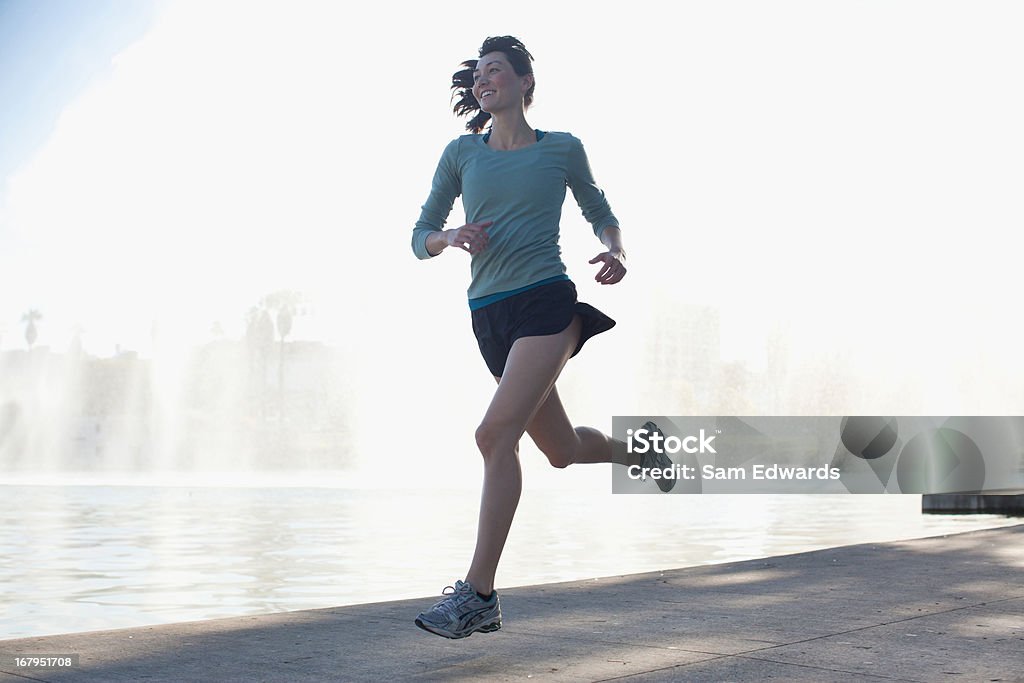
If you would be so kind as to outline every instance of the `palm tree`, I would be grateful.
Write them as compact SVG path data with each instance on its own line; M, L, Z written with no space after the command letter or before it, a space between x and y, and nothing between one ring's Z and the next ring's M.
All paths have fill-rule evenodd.
M274 341L274 327L273 322L267 310L261 304L250 308L245 317L246 333L246 343L248 351L250 378L258 377L258 381L252 379L259 401L259 413L261 418L266 418L265 385L266 369L270 351Z
M37 339L37 330L34 321L41 320L42 316L37 310L33 309L27 313L22 315L21 322L27 322L25 336L30 352Z
M284 408L284 377L285 339L291 331L294 317L304 312L301 306L304 301L303 295L299 292L288 290L281 290L265 296L261 304L264 310L276 312L275 318L277 333L280 341L279 354L279 419L283 424Z

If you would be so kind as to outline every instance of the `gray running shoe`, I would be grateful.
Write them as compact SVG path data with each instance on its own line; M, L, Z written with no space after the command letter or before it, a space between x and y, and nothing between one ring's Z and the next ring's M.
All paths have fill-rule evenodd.
M501 628L501 612L497 592L493 592L489 600L484 600L479 597L470 583L458 580L454 587L448 585L444 590L452 589L451 593L441 592L445 597L415 619L416 625L425 630L450 639L465 638L478 631L485 633L493 632Z
M641 455L641 468L649 468L668 469L673 467L675 463L663 452L657 453L652 446L647 452ZM655 480L662 492L668 492L675 486L676 480L673 478L659 478ZM656 433L662 436L661 443L664 444L664 434L653 421L644 422L642 429L646 429L650 433Z

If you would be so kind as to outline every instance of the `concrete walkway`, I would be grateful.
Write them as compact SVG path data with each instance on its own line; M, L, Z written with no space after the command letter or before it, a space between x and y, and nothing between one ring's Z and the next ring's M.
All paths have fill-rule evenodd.
M453 642L418 630L411 622L416 613L436 598L413 600L57 636L0 641L0 683L35 681L473 681L764 681L1024 681L1024 525L942 537L881 544L867 544L743 562L584 581L501 590L505 627L500 631ZM13 654L79 653L81 665L72 671L14 669Z

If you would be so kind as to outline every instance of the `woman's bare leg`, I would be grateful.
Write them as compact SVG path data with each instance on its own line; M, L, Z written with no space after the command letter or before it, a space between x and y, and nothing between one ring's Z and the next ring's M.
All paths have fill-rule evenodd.
M491 592L497 567L521 493L521 471L518 455L518 444L528 425L545 400L578 341L581 327L579 316L574 316L572 323L562 332L552 335L519 338L512 346L503 375L492 400L476 433L476 440L484 460L484 479L476 547L467 579L478 592L486 595Z
M625 465L639 465L641 456L637 453L629 454L625 443L606 435L597 429L583 426L573 427L558 396L557 387L553 386L548 396L527 427L527 432L552 465L561 469L573 463L617 463Z

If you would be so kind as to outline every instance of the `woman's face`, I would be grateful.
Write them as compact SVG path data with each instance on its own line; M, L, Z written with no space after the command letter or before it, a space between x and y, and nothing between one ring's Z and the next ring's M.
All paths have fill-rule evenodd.
M518 76L503 52L495 51L481 57L473 74L474 79L473 92L483 111L493 114L495 111L515 106L521 108L525 94L533 83L532 75Z

